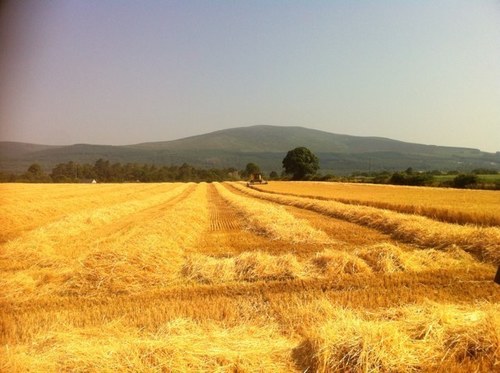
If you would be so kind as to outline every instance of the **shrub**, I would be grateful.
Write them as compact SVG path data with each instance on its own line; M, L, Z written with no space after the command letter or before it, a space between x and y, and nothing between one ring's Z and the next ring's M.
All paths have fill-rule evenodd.
M453 179L452 186L456 188L465 188L469 186L477 184L478 180L478 179L477 175L473 174L460 174Z

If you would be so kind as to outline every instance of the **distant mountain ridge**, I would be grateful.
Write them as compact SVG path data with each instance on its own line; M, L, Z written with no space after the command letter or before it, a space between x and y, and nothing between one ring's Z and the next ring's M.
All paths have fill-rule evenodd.
M447 169L468 170L475 168L491 168L500 170L500 153L486 153L477 149L409 143L380 137L363 137L337 134L300 127L287 127L260 125L227 129L171 141L151 142L121 146L80 144L65 146L55 146L9 142L0 142L0 170L12 172L24 171L31 163L38 162L48 171L57 164L70 161L82 163L92 163L101 158L114 162L129 163L148 163L162 165L189 163L195 166L210 168L235 167L240 169L250 162L258 163L265 171L281 171L281 162L287 151L298 146L306 146L319 156L322 171L344 174L356 171L397 170L412 167L417 170Z
M339 152L343 153L381 151L395 151L412 148L413 151L423 151L435 148L443 148L454 149L462 151L467 150L480 151L476 149L450 147L440 147L410 143L379 137L364 137L336 134L318 130L301 127L284 127L263 125L235 128L217 131L201 135L193 136L177 140L161 142L149 142L131 146L162 149L191 149L230 150L246 152L259 152L273 150L278 152L287 151L294 147L299 143L304 143L313 148L318 152Z

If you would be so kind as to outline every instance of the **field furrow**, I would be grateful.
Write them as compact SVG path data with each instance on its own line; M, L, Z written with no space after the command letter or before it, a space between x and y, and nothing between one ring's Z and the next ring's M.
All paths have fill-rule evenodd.
M219 193L213 183L207 186L207 201L209 213L209 228L203 234L202 238L198 244L196 250L191 258L191 260L198 255L210 256L215 258L226 257L260 249L272 253L283 252L283 242L274 240L270 240L266 237L258 233L256 229L248 226L248 223L242 211L227 202Z
M241 228L241 222L242 216L233 208L226 203L218 194L213 185L210 185L208 193L208 202L210 206L209 210L210 212L210 231L217 231L226 232L231 231L239 231Z
M313 228L306 222L295 218L282 207L245 197L232 193L220 184L216 184L217 190L223 199L240 210L246 221L249 228L257 231L265 235L270 239L275 239L284 240L293 244L307 243L324 244L329 242L328 236L323 232Z

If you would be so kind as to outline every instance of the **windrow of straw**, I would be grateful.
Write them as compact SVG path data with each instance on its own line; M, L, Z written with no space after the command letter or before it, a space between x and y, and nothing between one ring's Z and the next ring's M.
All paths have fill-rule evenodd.
M346 205L335 201L324 201L308 198L269 194L256 191L237 183L231 183L233 187L251 196L285 205L289 205L307 209L327 215L377 229L390 234L395 238L403 241L416 244L423 247L436 248L440 249L455 245L467 251L479 256L483 259L500 265L500 228L490 227L465 226L440 222L420 216L403 214L392 211L363 206Z
M91 244L101 239L102 229L116 221L166 203L185 192L191 186L188 184L179 184L176 188L166 187L165 192L152 195L138 200L134 199L116 205L81 211L63 216L58 220L37 229L28 232L20 237L10 241L3 245L0 260L1 265L5 269L3 263L8 262L10 266L18 268L29 267L34 265L44 267L57 266L57 261L81 255L83 251L89 248Z
M0 206L0 242L5 242L17 237L26 232L49 224L72 214L115 206L134 200L138 201L143 200L154 194L164 194L175 188L182 187L181 183L163 184L148 184L138 183L136 184L74 184L45 184L0 184L1 201Z
M98 328L67 328L63 326L45 335L38 335L30 344L5 347L1 350L2 359L0 370L9 372L44 371L77 371L116 372L120 371L185 372L284 372L293 370L293 363L290 355L294 343L280 335L277 327L270 322L264 326L248 324L233 327L229 327L210 321L201 323L185 318L178 318L170 321L159 327L156 332L145 333L136 328L126 326L117 321L108 323Z
M330 183L306 181L276 181L266 185L253 185L253 188L265 192L293 196L298 196L326 200L332 200L346 204L370 206L405 213L422 215L440 221L461 224L473 224L483 226L500 226L500 215L498 211L500 202L496 191L480 190L472 190L426 187L355 183Z
M283 240L293 244L310 243L324 244L332 241L325 232L316 229L309 225L306 221L296 218L282 207L276 205L255 200L254 198L247 198L231 192L220 184L215 184L218 192L226 201L242 212L246 220L248 227L266 235L268 237L275 240Z
M443 367L475 361L492 371L500 364L499 356L500 326L500 306L488 304L477 307L433 304L426 304L417 306L408 306L370 314L350 310L333 306L327 312L326 320L305 331L306 338L296 352L302 355L303 364L313 368L319 372L341 371L364 372L380 372L430 370L440 371Z
M198 254L193 255L187 258L182 271L183 275L187 278L200 283L212 284L237 281L245 281L249 282L258 281L273 281L303 278L306 276L305 267L297 261L296 257L291 254L274 256L258 251L253 252L245 252L235 257L225 258L215 258L204 255Z
M194 188L194 184L188 185L177 184L177 187L168 186L161 188L164 192L119 204L90 211L83 211L66 216L41 228L28 232L17 238L2 245L0 256L0 268L6 272L0 279L0 286L5 290L0 294L0 298L21 298L35 296L40 297L62 291L68 281L75 282L74 272L76 268L87 267L89 263L95 262L95 268L102 268L107 277L111 277L122 262L121 258L130 256L126 249L132 247L124 242L127 235L124 231L130 232L135 229L137 237L144 235L137 231L146 221L142 221L142 225L133 221L138 214L146 215L187 192L189 188ZM101 255L95 253L105 250L110 243L109 236L114 236L116 243L122 241L117 251ZM137 240L135 247L139 249L149 242L152 237ZM101 256L108 258L108 266L105 265L106 261L98 262L89 258ZM127 225L117 232L117 226L127 221ZM99 276L95 276L98 284L101 280ZM143 257L149 255L142 252ZM161 226L156 230L163 230Z
M328 278L334 278L346 275L365 274L374 273L419 272L433 270L458 269L467 270L480 268L491 272L490 266L479 262L470 255L458 248L442 251L438 251L431 249L406 252L391 244L386 243L360 248L351 253L343 251L328 249L318 252L307 260L299 261L293 254L271 255L259 251L245 252L234 257L215 257L199 254L193 254L187 257L182 268L182 277L195 282L205 284L216 284L243 281L249 282L258 281L283 281L297 279Z
M371 273L372 271L371 267L363 260L357 256L347 252L328 249L318 253L310 259L310 266L320 273L321 275L329 277L339 276L344 274Z
M206 198L207 185L203 183L196 186L195 190L186 198L163 211L160 216L156 216L141 222L137 222L133 228L127 228L127 233L124 238L117 238L113 236L108 242L104 242L96 249L84 256L79 258L78 263L70 280L66 284L64 291L81 294L92 294L98 292L106 292L111 294L140 292L145 289L160 288L174 284L178 280L185 252L193 249L201 238L202 233L208 225L209 215Z
M148 198L142 205L137 202L115 207L111 211L105 210L101 214L90 216L71 216L58 224L51 224L40 238L40 242L33 242L34 236L26 235L6 245L5 262L13 263L17 261L18 268L12 268L0 281L0 286L7 288L1 297L14 298L44 297L54 294L94 295L98 293L117 294L131 293L143 291L145 287L153 288L164 287L173 283L179 278L185 252L195 246L208 225L209 217L206 198L206 184L195 185L190 184L155 197ZM166 206L164 203L184 192L190 194L174 204ZM33 256L31 251L37 248L42 251ZM64 229L75 233L65 237ZM96 227L96 220L103 226ZM158 206L150 206L154 201Z

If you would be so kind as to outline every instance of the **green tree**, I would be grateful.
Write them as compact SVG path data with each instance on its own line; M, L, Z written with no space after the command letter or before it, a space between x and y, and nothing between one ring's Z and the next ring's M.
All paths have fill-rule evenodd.
M260 168L257 164L253 163L249 163L246 165L245 172L248 174L246 175L250 175L256 173L260 173Z
M308 148L304 147L297 147L296 149L290 150L282 161L283 167L285 170L286 174L292 174L292 180L304 180L307 176L315 174L319 168L319 161L318 157L311 152Z
M109 181L111 173L110 167L110 163L108 160L104 160L101 158L95 162L94 167L94 172L99 181Z
M28 174L34 178L37 178L42 176L43 175L43 171L41 166L37 163L34 163L30 165L27 171Z
M454 178L452 182L452 186L456 188L465 188L473 185L477 183L478 179L477 175L473 174L460 174Z
M177 180L180 181L195 181L194 175L195 171L194 167L193 167L186 163L182 163L184 164L178 169L178 173Z
M275 171L271 171L270 175L269 173L269 178L273 180L278 179L279 176L277 172Z
M260 173L260 168L257 164L253 163L248 163L245 168L245 169L241 171L241 176L244 178L248 177L253 174L256 173Z
M54 182L73 182L77 181L78 173L77 164L71 161L67 163L61 163L55 166L52 170L50 176Z
M42 167L37 163L32 163L29 167L24 175L24 177L27 181L38 182L42 181L46 181L45 179L47 178L43 171Z

